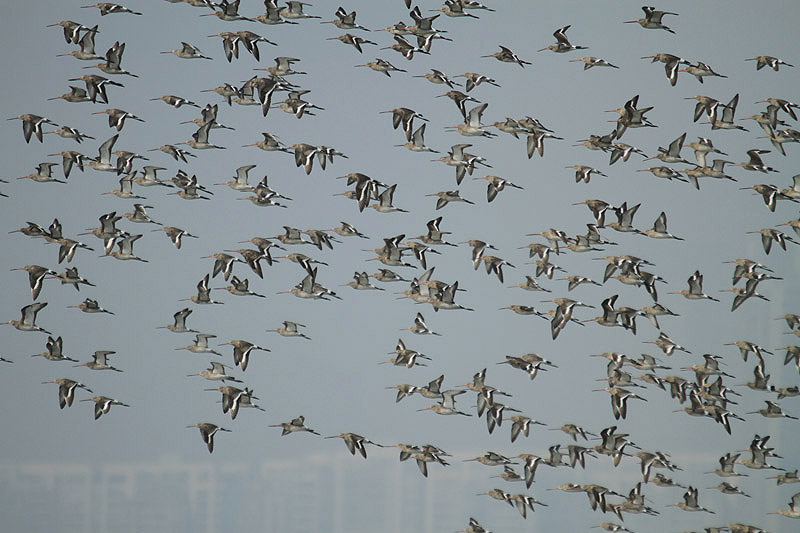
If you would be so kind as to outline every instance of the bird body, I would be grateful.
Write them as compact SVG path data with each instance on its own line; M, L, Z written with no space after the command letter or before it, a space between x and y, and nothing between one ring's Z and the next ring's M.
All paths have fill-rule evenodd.
M212 423L200 422L187 427L189 428L196 427L200 430L201 437L207 446L209 453L213 453L214 447L214 436L218 431L230 432L230 430L220 427Z

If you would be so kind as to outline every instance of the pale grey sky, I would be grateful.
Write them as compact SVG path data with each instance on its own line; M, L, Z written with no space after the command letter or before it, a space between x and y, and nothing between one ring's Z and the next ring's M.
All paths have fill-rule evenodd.
M757 69L747 58L766 53L798 65L793 39L800 12L793 3L775 3L770 10L750 2L670 2L655 7L680 14L663 17L676 34L621 23L643 15L637 2L489 3L497 12L473 11L480 19L438 17L433 24L450 38L410 61L384 47L393 44L390 33L374 30L411 19L401 0L342 4L373 32L349 31L380 44L364 46L364 53L331 39L346 32L328 23L339 4L317 0L306 12L321 17L281 26L219 20L185 4L129 0L128 6L144 15L101 15L77 2L25 2L0 19L8 50L2 59L6 117L32 112L95 137L80 144L52 135L25 145L19 121L3 121L2 229L2 321L18 319L19 309L32 302L26 273L9 269L35 263L62 272L71 265L96 285L79 291L48 279L37 301L47 302L36 323L64 339L64 353L84 363L96 349L115 350L111 362L124 373L98 372L28 356L44 351L47 335L0 327L0 355L15 362L2 365L1 513L9 531L216 530L235 525L273 531L457 531L473 516L491 531L580 530L618 518L591 511L585 495L545 490L566 482L602 484L625 495L640 479L638 459L627 457L616 470L605 455L588 461L586 470L540 467L531 490L493 478L502 469L464 461L490 450L509 456L525 453L547 456L548 446L573 443L567 435L538 426L512 444L508 420L490 436L474 410L475 393L461 395L456 405L472 418L416 412L434 402L415 395L395 404L395 383L422 385L444 373L444 388L457 387L486 366L487 383L513 395L504 402L553 428L572 421L595 433L614 424L644 450L668 452L683 471L665 472L678 483L700 488L700 503L717 514L688 513L667 505L680 501L684 490L644 485L644 493L661 516L625 515L625 525L635 531L684 531L745 521L775 533L794 531L791 519L767 514L785 508L797 485L776 486L768 472L736 467L750 476L735 481L752 499L707 489L721 480L710 474L721 454L747 448L754 434L767 435L780 456L772 464L790 471L798 467L796 421L749 415L777 395L740 386L731 436L711 420L674 412L683 406L652 385L637 390L648 402L631 401L627 420L614 421L602 381L607 360L588 356L599 352L650 353L672 368L658 373L694 379L683 367L701 363L704 352L722 356L729 386L753 380L754 359L743 362L731 340L750 340L775 353L765 361L771 385L797 386L796 367L782 365L786 345L797 344L777 316L798 311L797 245L765 255L758 236L745 233L797 218L797 205L783 201L773 213L744 187L765 182L787 188L798 171L797 146L786 144L787 157L779 155L750 116L764 110L763 98L797 100L798 68ZM659 301L681 316L660 319L663 330L693 353L664 356L650 343L660 332L640 317L636 336L620 328L570 324L554 342L547 321L498 309L515 303L552 310L546 299L569 296L597 307L574 313L582 321L598 315L601 300L618 293L617 307L651 305L645 291L612 281L567 292L566 281L538 279L551 294L508 287L535 273L523 245L545 240L525 235L558 227L574 237L593 219L587 208L571 204L591 198L640 206L633 225L647 230L662 210L679 242L603 230L603 237L618 243L602 252L553 254L550 260L572 273L602 281L605 255L629 254L648 259L667 284L659 284ZM97 225L100 214L130 212L134 202L100 194L118 188L115 174L73 169L67 184L16 181L57 152L74 149L94 158L100 143L116 133L96 111L122 107L146 122L127 121L114 148L146 155L166 179L182 168L214 192L212 201L186 201L162 189L135 187L153 219L198 235L177 251L156 226L120 221L118 228L143 235L134 249L147 263L102 258L102 242L89 234L71 263L57 264L58 246L10 232L31 220L46 227L57 216L69 238ZM317 280L342 296L342 301L307 301L285 294L305 273L287 259L265 268L263 281L240 263L233 270L267 299L212 292L225 305L199 306L185 301L214 262L200 257L241 246L239 240L282 233L282 226L326 230L348 220L370 239L344 238L331 249L288 247L322 261ZM433 311L432 306L395 299L409 284L379 284L385 292L343 288L355 271L378 271L370 251L390 236L425 234L425 222L441 215L450 242L483 239L516 268L504 268L505 283L473 269L466 244L427 256L437 278L463 287L455 301L476 311ZM611 131L616 109L636 94L656 128L629 129L621 140L651 155L680 135L709 137L731 162L746 162L749 148L770 149L764 161L780 172L767 175L727 166L736 182L704 179L700 189L637 171L653 165L637 155L609 166L608 154L578 146L578 139ZM415 77L435 68L452 76L475 71L495 79L500 87L482 84L468 94L487 104L483 124L531 115L565 140L547 139L544 157L526 158L525 141L500 132L495 139L469 138L444 130L462 119L443 87ZM185 375L203 370L212 358L232 366L231 346L215 347L223 357L176 351L194 338L160 329L185 305L193 309L188 326L217 336L212 345L243 338L273 351L253 353L247 372L231 371L255 391L267 413L244 409L234 421L221 412L216 384ZM66 92L87 62L55 55L75 50L51 24L67 19L99 27L95 50L102 55L117 39L127 44L122 66L140 77L113 77L126 86L108 88L109 105L46 100ZM290 77L321 110L300 120L275 108L264 118L257 107L229 106L210 89L227 82L240 84L278 55L300 58L295 68L309 74ZM485 183L467 178L457 188L453 168L396 146L406 141L383 111L408 106L429 119L424 142L444 154L453 144L466 143L492 166L471 176L498 175L525 188L504 190L488 205ZM397 449L368 447L369 459L349 456L341 441L268 428L301 414L323 437L352 431L380 444L432 443L454 454L449 467L432 466L426 480L411 461L399 463ZM149 100L167 94L219 105L218 120L236 130L212 130L210 141L227 149L199 151L185 165L150 149L191 139L198 110ZM355 203L333 194L347 190L342 175L358 171L397 188L394 204L410 213L358 212ZM330 145L348 156L306 176L289 155L241 146L261 139L261 131L275 134L286 144ZM747 256L770 267L783 281L764 281L757 289L771 301L751 300L730 313L731 259ZM287 209L255 207L219 183L251 163L250 183L268 174L270 186L291 199ZM39 383L61 377L75 378L100 394L128 403L93 422L88 392L78 390L72 408L58 409L57 386ZM736 121L749 132L717 130L692 118L695 94L726 102L739 93ZM702 85L685 72L671 88L661 65L639 57L664 52L706 63L728 78L707 78ZM242 49L238 61L226 62L217 32L249 29L279 44L260 43L261 62ZM477 494L495 488L532 495L546 504L524 519L513 507ZM533 351L559 365L530 380L523 372L495 362ZM432 358L424 368L381 365L399 338ZM722 302L689 301L676 294L698 268L705 275L704 290ZM554 42L553 31L570 23L569 40L590 49L560 54L536 51ZM211 456L191 425L203 421L224 426ZM266 333L285 320L302 322L311 341ZM437 211L432 193L456 188L476 205L453 203ZM502 43L533 64L524 68L488 58ZM185 60L163 53L190 41L213 60ZM115 316L85 314L66 307L94 297ZM440 337L420 337L406 331L418 310ZM378 57L408 71L386 75L356 66ZM608 174L575 184L572 164L588 164ZM582 68L583 53L603 58L621 68ZM261 14L264 3L244 0L239 11L246 16ZM779 402L786 412L800 417L797 397ZM424 269L392 268L409 279ZM423 1L423 14L442 5ZM226 286L220 275L209 285Z

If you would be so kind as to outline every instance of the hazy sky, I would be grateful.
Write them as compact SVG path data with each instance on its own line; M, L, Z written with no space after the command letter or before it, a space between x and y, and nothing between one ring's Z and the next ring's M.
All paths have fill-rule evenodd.
M470 10L480 19L439 17L433 22L451 41L435 40L430 55L417 53L410 62L391 49L391 34L376 29L411 20L403 1L353 1L342 6L373 32L348 31L379 44L357 49L330 39L346 32L329 23L338 4L316 0L305 12L322 18L276 26L199 16L211 10L164 2L131 0L128 6L144 15L101 15L77 2L22 2L2 18L5 117L31 112L94 137L79 144L52 134L25 144L19 120L3 122L2 244L2 321L19 319L19 308L32 303L26 272L9 270L35 263L61 272L72 265L97 287L73 288L48 279L37 301L47 302L36 323L63 339L64 353L85 363L95 350L115 350L111 363L125 372L99 372L29 356L44 351L47 335L0 327L3 384L0 445L0 513L9 531L214 530L236 525L271 531L457 531L473 516L491 531L581 531L618 518L591 511L585 495L546 490L566 482L602 484L625 495L641 478L638 459L627 456L616 469L606 455L587 460L586 470L540 466L532 489L495 478L502 469L464 461L492 450L507 456L528 453L546 456L551 445L573 443L567 434L548 430L573 422L595 433L614 424L643 450L668 452L682 471L663 471L681 485L699 487L701 504L717 514L689 513L667 505L682 501L683 489L643 485L649 503L661 516L624 515L632 531L684 531L743 521L776 533L794 531L791 519L766 513L784 509L799 485L776 485L771 472L736 468L750 476L733 479L751 498L714 491L719 456L747 448L754 434L771 436L775 467L797 469L798 421L751 414L777 395L740 386L731 436L710 419L674 412L685 407L651 384L635 391L648 402L630 400L627 420L615 421L604 388L606 360L589 355L610 351L658 356L670 368L656 373L695 379L684 367L701 363L704 352L721 355L729 387L753 380L754 357L744 363L732 341L749 340L775 353L765 361L771 385L797 386L797 368L782 365L786 345L797 344L780 316L798 312L797 245L765 255L759 236L746 233L797 218L797 205L782 200L773 214L747 186L764 183L789 188L798 169L797 147L787 143L782 157L748 116L762 112L768 96L797 101L798 68L756 70L750 58L764 53L798 65L794 40L800 9L787 1L767 9L751 2L670 2L656 7L678 13L663 18L676 34L621 23L644 16L637 2L490 2L497 11ZM531 234L558 227L571 236L584 233L593 216L580 202L589 198L640 206L633 226L647 230L662 210L679 242L603 230L604 238L619 243L600 252L552 254L550 260L570 273L602 281L606 255L631 254L648 260L667 284L659 284L659 302L681 316L660 318L662 330L693 353L665 356L651 343L660 332L640 316L637 336L620 328L570 324L554 342L547 321L498 309L514 304L554 309L548 299L569 296L596 307L575 309L581 321L599 315L602 300L618 293L617 306L643 307L653 302L643 289L610 280L601 286L583 285L568 293L566 280L537 279L550 293L509 288L535 272L525 244L547 241ZM343 299L311 302L286 294L306 273L286 258L265 267L263 281L241 263L233 271L266 299L212 292L224 306L184 303L215 261L201 257L244 246L239 241L282 233L282 226L327 230L347 220L370 239L346 238L321 251L309 245L287 247L322 261L317 279ZM460 283L456 302L476 311L439 311L398 296L408 283L379 284L386 291L357 291L345 286L355 271L375 272L384 265L370 259L385 237L426 234L426 222L440 215L449 242L483 239L516 268L504 268L505 282L472 267L469 246L441 247L426 256L437 280ZM700 188L636 171L662 164L637 155L609 166L609 153L584 149L577 140L613 130L616 109L636 94L656 128L629 129L621 139L651 156L686 131L686 143L707 137L734 162L747 162L747 149L766 149L765 162L779 172L764 175L728 164L726 171L738 181L702 179ZM99 110L122 107L145 121L127 121L114 148L144 154L166 179L182 168L214 193L211 200L187 201L160 187L133 188L145 201L100 194L119 187L115 173L73 169L67 184L17 180L45 161L59 163L53 174L63 180L59 151L72 149L94 158L101 143L116 133ZM142 236L133 249L146 263L103 257L102 241L90 235L79 237L95 251L79 250L71 263L58 264L58 246L10 232L32 221L47 227L57 216L69 238L96 226L101 214L131 212L133 202L145 203L153 219L198 235L176 250L156 225L119 221L118 228ZM508 420L489 436L485 420L476 418L474 392L458 396L457 407L474 415L445 417L418 411L434 402L416 395L395 404L394 384L421 385L445 373L444 388L456 387L487 367L487 383L512 395L501 401L546 424L510 444ZM450 76L478 71L501 85L481 84L468 94L487 105L482 123L534 116L564 140L546 139L544 157L526 157L525 141L491 128L496 138L465 137L444 128L460 123L462 115L443 93L449 89L418 77L435 67ZM122 66L140 77L116 76L106 105L55 100L91 62L57 56L75 49L52 24L66 19L99 26L95 50L102 55L116 40L127 43ZM303 98L323 109L301 119L273 108L265 118L258 107L230 106L210 89L226 83L240 85L279 55L299 58L290 81L309 91ZM253 389L266 413L244 408L235 421L221 412L217 383L190 376L215 359L233 367L231 347L216 345L241 338L272 350L253 354L247 371L230 371ZM452 453L449 467L432 466L426 480L411 461L399 463L397 449L368 447L369 460L350 456L341 441L303 433L282 437L276 425L300 415L324 437L352 431L382 445L432 443ZM210 140L225 150L195 150L187 165L151 148L190 140L199 109L150 100L168 94L219 106L218 121L236 130L213 129ZM338 177L356 171L397 188L393 202L410 213L359 212L355 202L335 195L349 188ZM347 155L307 176L288 154L241 146L259 140L268 131L285 142L330 146ZM766 264L782 281L762 281L757 290L771 301L752 299L730 313L732 259L747 257ZM289 208L257 208L220 183L248 163L253 185L266 174ZM736 121L750 131L712 130L704 118L692 123L695 94L727 101L739 93ZM74 406L59 410L57 386L40 382L65 377L127 404L94 421L88 392L78 390ZM408 107L428 118L425 143L442 154L409 152L386 110ZM684 71L672 88L661 65L639 57L664 52L705 63L727 78L708 77L703 84ZM159 328L186 305L193 309L188 326L217 336L211 343L223 356L176 351L194 338ZM260 63L244 50L229 64L216 33L247 28L278 44L259 43ZM457 187L453 168L434 161L460 142L487 161ZM532 495L546 504L524 519L513 507L479 494L495 488ZM525 373L496 362L533 351L558 364L531 381ZM432 359L411 369L383 364L399 339ZM704 291L723 301L689 301L676 294L696 269L704 273ZM212 422L233 431L216 435L216 451L210 456L191 423ZM570 41L590 48L562 54L538 50L554 43L553 31L568 24ZM485 182L471 180L491 173L525 188L505 190L487 204ZM311 341L268 334L284 320L300 321ZM184 40L214 59L185 60L160 52L178 48ZM454 189L476 204L452 203L438 211L432 193ZM533 64L522 67L485 57L505 45ZM87 314L66 307L93 297L116 315ZM391 76L356 66L379 57L406 71ZM418 336L406 331L418 311L440 336ZM573 164L591 165L606 174L575 184ZM582 55L598 56L620 67L583 70ZM261 14L264 3L244 0L239 11L247 17ZM800 417L797 397L779 401L785 412ZM424 269L390 267L410 280ZM440 3L419 3L426 16ZM227 286L220 274L209 285Z

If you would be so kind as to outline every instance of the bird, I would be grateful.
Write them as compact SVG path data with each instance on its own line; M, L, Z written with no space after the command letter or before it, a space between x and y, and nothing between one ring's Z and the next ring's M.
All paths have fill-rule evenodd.
M225 381L242 382L240 380L228 375L225 369L230 367L217 361L209 361L210 366L207 370L203 370L194 374L187 374L186 377L199 376L211 381Z
M448 129L453 129L462 135L467 136L476 136L493 137L495 134L483 129L481 122L481 118L483 113L488 106L488 103L484 103L476 106L470 110L467 114L464 122L453 126L449 126Z
M58 155L62 156L62 167L65 179L69 177L72 168L75 164L83 173L84 169L84 162L85 156L75 151L64 151L54 154L50 154L50 156L54 156Z
M661 332L658 338L654 341L644 341L648 343L654 344L660 348L666 355L670 356L676 351L683 351L690 354L691 353L682 346L676 343L665 333Z
M429 252L434 254L441 255L441 253L433 248L430 247L425 244L414 241L407 241L400 244L412 252L423 268L427 269L427 259L425 254Z
M379 272L370 275L370 277L373 277L379 281L384 282L410 282L396 273L388 269L379 269Z
M194 311L187 307L177 312L173 315L174 323L157 327L160 329L167 329L170 331L177 333L182 333L186 332L191 333L198 333L197 331L186 327L186 318Z
M414 325L406 329L416 334L421 335L428 335L441 336L441 334L431 330L427 325L423 316L421 313L416 313L414 320Z
M670 504L670 506L675 506L680 508L685 511L701 511L713 514L715 514L714 512L699 505L698 500L698 489L690 486L684 494L683 496L684 500L683 502L678 502L674 504Z
M748 131L742 126L733 123L737 105L738 105L739 94L737 93L727 104L723 106L717 102L712 105L709 111L709 121L712 125L712 129L736 129L744 131ZM720 107L723 107L722 111L720 116Z
M427 196L437 196L438 198L436 205L436 210L440 209L446 205L451 202L463 202L474 206L474 202L465 198L462 198L458 190L450 190L448 191L442 191L426 195Z
M736 166L740 166L751 171L757 171L765 173L770 172L775 172L775 169L764 164L761 155L771 152L768 150L752 149L747 151L749 158L748 162L734 163Z
M800 328L800 316L792 313L788 313L784 315L775 319L776 320L784 320L789 328L793 330L799 328Z
M98 301L87 297L84 301L77 305L71 305L66 307L71 308L76 308L80 310L85 313L104 313L114 315L114 313L104 308L99 305Z
M734 469L740 454L727 453L719 458L720 469L719 468L707 473L714 473L721 477L733 477L744 476L745 474L736 473Z
M197 294L182 300L188 300L198 304L221 304L224 302L213 301L210 296L210 290L208 286L210 275L206 274L198 283L196 286L197 290ZM176 327L178 324L176 321Z
M656 220L652 229L642 231L643 234L652 238L665 239L685 240L683 238L672 235L667 230L667 222L666 213L662 211Z
M356 15L356 10L349 13L343 8L339 7L335 13L336 19L329 21L323 21L320 23L328 23L333 24L339 28L347 30L354 29L360 29L366 31L370 31L370 30L355 23Z
M168 51L160 52L163 54L172 54L182 59L206 59L210 60L213 58L206 56L204 56L199 49L195 46L189 43L185 42L181 42L182 48Z
M777 403L767 400L766 401L767 407L754 412L746 413L749 414L760 414L765 417L770 418L786 418L794 420L798 420L798 417L783 412L782 408Z
M200 108L200 106L193 102L187 99L171 94L149 99L152 101L162 101L171 106L177 109L184 105Z
M22 121L23 135L27 144L34 135L40 142L43 142L43 135L42 124L49 124L58 127L58 124L45 117L33 114L24 114L16 117L9 118L8 120L18 120Z
M42 383L45 384L53 383L59 385L59 406L61 409L72 406L74 399L75 388L80 388L92 394L92 390L81 383L68 378L58 378L53 380L44 382Z
M212 423L204 422L200 422L185 427L189 428L196 427L200 430L201 437L207 446L209 453L213 453L214 447L214 435L219 431L228 432L232 431L221 427L220 427Z
M788 503L789 507L787 509L783 509L767 514L779 514L785 516L789 518L800 518L800 492L794 494L791 498L790 502Z
M472 146L471 144L461 143L452 146L447 156L435 160L440 161L456 168L456 181L459 185L467 173L472 174L476 165L480 164L489 167L484 158L464 152L464 148ZM463 114L466 118L466 112L464 109Z
M596 66L601 66L619 69L619 67L601 58L596 57L592 56L588 56L577 59L571 60L569 62L584 62L583 70L587 70Z
M398 184L393 184L392 186L388 187L378 195L378 203L367 205L378 212L383 213L396 212L407 213L408 211L404 209L393 206L393 198L397 185Z
M777 205L777 200L791 200L791 198L783 194L776 186L769 184L757 184L747 187L741 187L740 190L750 189L761 195L765 204L770 211L774 212Z
M690 65L690 62L672 54L666 53L658 53L650 56L644 56L640 59L652 59L652 62L661 62L665 64L665 73L671 86L675 86L678 79L679 66L682 64ZM638 20L647 20L645 19L638 19L635 21L628 21L632 22L642 23Z
M78 44L80 39L80 31L89 31L89 28L77 22L69 20L63 20L56 23L47 25L47 27L52 27L61 26L63 31L65 40L68 44Z
M243 261L225 252L218 252L208 256L204 256L201 258L214 258L215 261L212 272L212 277L216 277L219 273L223 273L223 278L227 281L231 276L233 269L233 265L237 262L243 262Z
M203 333L198 333L195 337L195 341L193 344L178 348L174 348L177 350L181 350L185 349L194 353L212 353L220 356L221 354L208 346L208 339L217 337L216 335Z
M606 223L606 226L620 232L628 232L641 233L640 231L632 226L632 220L641 205L641 203L631 207L627 207L627 202L622 202L624 203L617 208L614 209L617 217L617 222Z
M750 276L758 269L762 269L769 272L773 272L769 267L747 258L741 258L723 262L737 265L735 266L732 282L735 286L743 277Z
M455 396L467 392L466 390L450 390L446 391L443 391L441 397L441 402L419 410L420 411L430 410L440 415L454 415L471 416L471 414L458 410L455 406Z
M280 142L277 137L270 133L266 132L262 132L263 140L251 144L243 145L243 147L251 146L255 146L265 151L282 151L287 152L290 150L284 146Z
M800 481L797 470L793 471L787 472L766 478L769 479L776 479L777 485L788 483L796 483Z
M47 99L50 100L55 100L62 99L68 102L86 102L90 100L85 89L75 86L69 86L71 92ZM83 140L84 136L75 130L69 131L72 129L65 126L60 129L45 133L55 133L68 138L70 137L75 139L79 143Z
M368 67L375 71L384 73L387 77L391 77L391 72L408 72L404 69L401 69L396 67L386 60L378 58L373 62L368 62L364 64L356 65L356 67Z
M302 414L288 422L284 422L277 424L271 425L268 427L281 427L282 431L281 436L285 436L297 432L308 432L316 435L320 435L318 432L304 425L305 418Z
M20 179L30 179L33 181L41 183L50 182L66 183L65 181L59 180L52 176L52 167L57 166L57 163L43 162L38 164L36 172L17 178Z
M645 153L636 147L620 142L614 142L612 148L612 152L610 156L609 164L613 164L621 159L623 161L628 161L632 153L637 153L641 155L645 158L647 157Z
M658 149L659 153L649 159L658 159L666 163L674 163L681 162L688 163L680 155L686 136L686 132L685 132L670 143L667 149L660 147Z
M336 438L342 438L349 452L353 455L355 455L357 451L361 454L363 458L367 459L367 452L365 446L367 443L379 447L384 447L384 446L373 442L360 435L353 433L342 433L332 436L326 436L325 439Z
M318 16L306 14L304 11L304 6L308 6L312 4L296 0L291 0L287 2L287 6L280 10L280 15L286 19L316 18L321 18Z
M525 305L519 305L515 304L501 308L499 309L507 309L511 310L520 315L535 315L546 319L547 315L535 309L534 307Z
M122 130L125 124L125 120L129 118L139 122L144 122L142 119L124 110L116 108L109 108L102 111L94 112L91 114L104 114L108 115L108 123L110 128L114 128L118 131Z
M294 144L288 147L290 150L294 150L294 159L295 165L299 167L302 166L306 173L306 174L310 174L314 164L314 156L319 151L318 147L303 143L297 143L299 144ZM298 107L298 111L302 111L303 107Z
M466 9L478 9L485 10L489 12L495 12L496 10L484 5L479 2L475 0L459 0L459 3Z
M39 331L51 335L51 333L35 324L36 318L40 310L47 306L48 302L38 302L25 306L20 310L21 314L21 320L12 320L1 323L11 325L20 331Z
M282 327L276 329L266 330L270 332L275 332L285 337L298 337L306 339L311 340L308 336L301 332L298 328L301 327L306 327L306 325L295 322L286 320L282 322Z
M516 138L519 138L519 133L525 132L526 133L535 133L535 128L533 131L522 126L519 121L507 116L505 121L498 121L490 124L499 130L509 134Z
M12 269L12 271L19 270L24 270L28 272L29 282L31 290L31 295L34 300L36 300L40 294L43 286L43 281L47 275L56 275L56 272L48 268L38 265L27 265L22 267Z
M299 24L293 20L289 18L303 18L302 16L296 17L293 15L289 8L279 8L276 2L273 1L265 3L266 12L265 13L252 18L252 20L271 25L284 24ZM287 18L282 18L282 14L283 10L286 10ZM299 8L300 15L304 15L302 11L302 2ZM191 0L202 2L206 0ZM316 18L310 16L307 18Z
M107 350L96 350L92 355L92 360L75 366L84 366L92 370L109 370L117 372L121 372L123 371L108 364L108 356L116 353L115 351Z
M767 66L775 71L779 71L780 66L783 65L790 67L794 66L776 57L767 55L763 55L750 58L744 60L746 61L756 61L756 71L760 70L764 67ZM66 27L65 29L65 36L66 34Z
M678 15L677 13L660 10L656 10L653 6L642 6L642 10L644 11L645 17L629 21L623 21L626 23L638 23L642 28L649 29L662 29L673 34L676 32L661 22L664 15Z
M377 45L378 43L363 38L349 33L344 34L336 37L327 38L327 40L338 40L343 43L350 45L356 48L359 53L363 53L362 45L367 44Z
M695 76L697 80L701 83L703 83L703 77L710 76L714 76L723 78L727 78L727 76L720 74L716 72L709 66L702 62L698 61L696 65L689 65L685 68L679 70L682 71L687 72Z
M480 74L476 72L465 72L464 74L460 74L456 77L466 78L465 86L468 92L469 92L476 87L482 83L487 83L496 87L500 87L496 80L487 76Z
M209 122L197 128L199 129L192 135L192 139L188 141L177 143L178 144L184 144L196 149L225 149L225 147L212 144L209 141L209 133L215 123Z
M134 11L124 6L118 4L107 2L102 2L91 5L81 6L83 8L98 8L102 17L109 14L125 13L137 15L142 15L142 13Z
M144 197L138 196L133 193L133 184L132 175L129 174L124 176L119 180L119 184L120 188L115 190L103 193L101 194L113 194L119 198L128 199L144 199Z
M445 1L445 7L437 9L433 11L439 11L450 17L466 17L473 18L477 19L477 16L472 14L465 11L465 7L459 0L451 1Z
M786 242L791 242L797 244L797 242L793 238L778 230L773 228L762 228L762 229L746 232L749 234L753 234L757 233L761 235L762 246L766 254L769 254L771 250L773 241L777 243L783 250L786 250Z
M49 237L48 231L38 224L33 222L27 222L25 226L9 232L9 233L20 233L27 236L35 238L40 237Z
M369 281L369 276L366 271L360 272L356 271L353 276L353 280L344 285L352 287L357 290L384 290L383 288L372 285Z
M589 47L572 45L566 35L566 31L572 26L568 25L556 30L553 34L557 41L555 45L550 45L538 51L550 50L557 53L563 53L575 50L586 49ZM589 68L587 63L585 63L585 68Z
M708 488L713 488L718 490L724 494L737 494L742 495L746 497L751 497L751 496L741 491L742 490L730 483L724 481L719 484L713 487Z
M142 234L133 235L129 234L125 234L117 237L112 237L105 240L105 257L113 257L119 260L135 260L141 262L148 262L148 260L141 258L133 254L133 246L136 240L137 240L143 236ZM114 250L115 244L118 249Z
M75 37L78 40L73 43L80 46L80 50L74 50L68 53L62 54L58 54L57 57L64 56L71 56L80 60L88 60L101 59L103 58L95 53L95 38L98 31L98 24L90 28L85 28L85 32L83 36L78 39L79 29L76 30Z
M85 68L97 68L108 74L121 75L128 75L133 77L137 77L139 76L121 68L122 57L125 51L126 43L121 43L117 40L107 51L104 57L105 61Z
M487 187L487 201L492 202L497 196L499 192L505 189L505 187L513 188L523 190L523 187L517 185L505 179L498 176L487 175L482 177L472 178L475 180L486 180L488 184Z
M254 21L251 19L239 15L238 11L240 0L234 0L229 2L228 0L223 0L218 4L209 4L208 7L219 8L221 11L215 11L211 13L207 13L200 16L215 16L224 21L236 21L241 20Z
M94 402L94 419L97 420L101 416L108 413L112 405L117 405L126 407L130 407L129 405L106 396L96 396L88 399L80 400L81 401L89 401Z
M249 357L253 350L260 350L270 352L270 349L261 347L245 340L232 340L220 345L220 346L229 345L233 346L233 354L234 364L241 367L243 371L248 367ZM211 353L217 353L212 350Z
M529 65L533 63L520 59L511 49L501 45L500 46L501 51L493 54L482 56L480 57L492 57L502 62L506 62L515 63L524 68L525 64Z
M111 162L112 149L120 134L115 134L101 144L98 150L98 157L93 159L88 160L84 163L97 171L117 172L117 166Z
M415 75L412 77L418 77L427 79L430 82L436 84L445 84L452 89L457 85L457 83L449 79L446 74L439 70L435 69L431 69L431 72L425 74L419 75Z
M683 290L670 293L673 294L680 294L689 299L707 299L713 301L719 302L719 300L704 293L702 288L703 280L703 276L698 270L693 273L688 280L689 288L688 290Z
M564 168L571 168L575 169L575 180L577 184L582 181L589 184L592 174L606 177L608 176L601 171L586 165L572 165Z
M418 152L426 152L439 153L439 152L426 146L424 141L424 137L426 126L427 125L423 123L411 133L410 141L400 145L395 145L405 147L411 151Z
M434 293L430 294L428 298L423 301L432 305L432 306L437 313L439 309L455 310L461 310L474 311L474 309L463 306L454 302L455 295L458 290L458 280L452 284L445 284L443 288Z
M531 425L545 425L545 424L522 415L516 415L508 418L513 422L511 430L511 442L513 443L521 433L528 438Z
M124 85L99 75L93 74L89 74L74 78L70 78L69 81L84 81L86 88L86 93L90 101L94 103L99 99L102 103L108 103L107 86L113 85L115 86L124 87Z
M463 241L458 244L469 244L472 248L471 257L474 270L477 270L481 263L484 254L487 249L496 250L497 248L490 244L478 239L472 239L467 241Z
M502 455L491 451L487 451L484 455L480 456L470 459L466 459L465 462L472 461L476 461L487 466L494 466L507 465L513 463L510 459Z
M453 89L441 95L436 96L439 97L447 97L451 99L455 104L461 113L462 117L467 118L466 103L467 102L481 103L478 100L458 90Z
M222 395L221 403L223 413L230 413L232 419L237 418L240 407L247 405L252 405L246 398L257 399L253 395L253 391L247 388L243 390L234 386L226 385L211 389L205 389L209 391L219 391Z
M515 268L513 264L499 257L487 255L483 255L481 259L484 263L487 274L495 273L501 283L503 282L503 276L502 267L507 266Z
M121 216L127 218L130 222L139 223L150 223L158 225L162 224L151 219L146 210L151 208L154 206L149 206L142 204L134 204L134 212L124 213ZM167 230L160 227L159 229L154 231Z

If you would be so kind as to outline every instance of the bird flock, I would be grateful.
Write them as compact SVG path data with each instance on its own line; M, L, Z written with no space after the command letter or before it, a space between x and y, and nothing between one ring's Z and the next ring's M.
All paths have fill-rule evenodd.
M36 169L28 175L4 174L0 189L5 239L2 358L7 427L19 416L10 398L24 394L28 422L47 417L50 438L97 423L93 446L140 438L138 426L160 418L154 449L207 449L213 459L263 445L288 459L341 450L325 439L340 439L355 458L393 454L416 463L415 483L437 483L454 509L468 509L457 523L436 519L436 531L520 530L532 518L578 531L793 531L800 514L797 467L800 311L796 281L800 240L798 146L795 58L770 51L772 35L759 35L757 56L732 57L724 24L691 36L699 18L691 9L663 9L627 3L603 14L602 29L560 6L547 8L555 23L520 26L514 18L536 19L536 7L471 1L358 3L358 9L319 2L171 1L59 6L67 18L25 28L39 39L44 92L7 96L7 109L20 109L3 130L4 172ZM374 531L375 523L356 523L347 529ZM395 527L422 527L409 517Z

